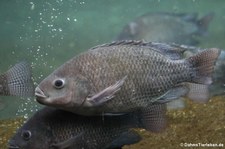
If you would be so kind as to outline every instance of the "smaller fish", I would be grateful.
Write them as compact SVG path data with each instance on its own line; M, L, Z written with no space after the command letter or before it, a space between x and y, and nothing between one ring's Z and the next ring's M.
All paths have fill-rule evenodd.
M34 96L34 87L32 79L31 70L30 66L27 61L23 61L19 63L18 63L11 68L6 72L0 75L0 95L5 96L16 96L27 97Z
M165 129L166 124L165 118L166 108L164 104L155 104L153 105L149 105L148 108L128 114L115 116L90 116L83 116L75 114L61 110L49 107L45 107L34 114L22 127L18 129L16 133L9 141L9 149L116 149L120 148L124 145L133 144L139 142L142 138L132 128L145 128L151 130L155 132L159 132Z
M141 16L135 19L126 25L118 36L116 40L142 40L154 42L159 42L172 43L192 45L197 45L199 41L194 37L196 36L200 37L206 35L208 26L209 24L212 20L214 16L214 13L210 13L206 15L199 19L198 18L198 14L196 13L187 14L185 13L171 13L161 12L158 12L154 13L148 13Z

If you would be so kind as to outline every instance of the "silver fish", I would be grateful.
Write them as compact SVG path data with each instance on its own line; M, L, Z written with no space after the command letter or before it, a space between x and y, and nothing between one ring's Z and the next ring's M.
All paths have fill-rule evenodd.
M145 124L146 122L150 124L148 127L154 131L158 132L158 131L163 129L165 125L164 117L166 111L161 109L166 107L162 105L152 105L145 111L138 111L136 112L118 116L90 116L92 117L78 115L68 112L48 107L43 108L39 111L25 123L22 127L18 129L16 133L9 141L9 149L110 149L119 148L127 144L132 144L136 143L141 140L141 138L138 133L133 130L133 128L145 128ZM146 112L147 111L151 117L146 117L142 112ZM147 119L142 119L145 117Z
M124 27L121 32L116 39L117 40L142 40L154 42L159 42L174 43L181 44L194 45L198 44L198 40L195 36L200 37L204 35L206 35L208 26L212 19L213 19L214 13L210 13L199 19L197 13L192 13L188 14L184 13L171 13L161 12L158 12L154 13L148 13L138 17L126 25Z
M150 43L137 42L133 41L122 41L95 47L73 58L62 65L40 83L35 90L36 100L42 104L59 108L65 110L84 115L114 114L131 112L145 107L151 103L158 102L167 102L187 94L189 90L185 82L188 82L208 85L212 83L211 77L213 72L214 64L221 50L215 48L209 49L190 57L186 59L180 59L180 56L183 51L180 47L166 44L150 42Z
M6 72L0 75L0 95L7 96L18 96L27 97L34 96L34 87L32 79L31 69L29 63L25 61L21 61L23 62L18 63L11 68Z

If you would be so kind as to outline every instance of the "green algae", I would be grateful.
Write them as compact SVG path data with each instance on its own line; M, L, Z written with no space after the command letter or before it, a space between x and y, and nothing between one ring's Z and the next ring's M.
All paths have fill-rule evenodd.
M8 141L16 131L23 123L24 122L24 118L20 117L22 118L9 119L5 120L1 120L0 123L0 145L1 149L7 149L7 145Z

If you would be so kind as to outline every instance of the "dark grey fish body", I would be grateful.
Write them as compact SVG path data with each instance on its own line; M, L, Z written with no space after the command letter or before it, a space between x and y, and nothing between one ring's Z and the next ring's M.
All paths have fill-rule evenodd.
M133 130L130 128L135 128L142 127L141 123L138 117L139 115L134 113L126 115L118 116L95 116L87 117L78 115L68 112L56 109L46 107L39 111L24 124L9 141L9 148L12 149L106 149L119 148L126 144L131 144L136 143L141 140L141 137Z
M34 96L34 88L32 78L31 69L29 64L25 61L24 61L17 64L11 68L6 72L0 75L0 95L7 96L21 96L25 97L30 96Z
M146 108L127 114L115 116L83 116L79 115L69 112L49 107L45 107L34 114L22 127L18 129L16 133L9 141L9 149L116 149L120 148L124 145L134 144L138 142L142 139L137 132L132 128L143 128L149 130L153 132L160 132L166 129L166 108L165 104L150 104Z
M171 13L166 13L160 12L162 13L148 13L135 19L135 20L131 22L124 27L122 31L117 38L117 40L142 40L154 42L159 42L174 43L181 44L196 45L198 42L195 36L202 36L206 34L208 25L211 21L214 15L211 13L207 15L200 19L197 18L197 14L195 13L191 14L179 13L181 14Z
M149 104L159 100L173 98L170 93L174 94L178 91L183 94L186 94L181 84L184 82L207 84L211 84L211 76L213 69L213 65L219 54L219 49L210 49L187 59L181 59L176 57L176 55L183 51L178 48L165 44L156 43L126 42L118 42L96 47L75 57L60 67L40 83L36 90L37 101L43 104L56 107L76 113L87 115L93 115L105 113L126 113L145 107Z

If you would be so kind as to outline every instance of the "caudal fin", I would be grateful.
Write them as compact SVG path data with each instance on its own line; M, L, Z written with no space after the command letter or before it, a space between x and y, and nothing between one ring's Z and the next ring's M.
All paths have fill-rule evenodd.
M0 78L2 83L0 86L2 87L1 94L2 95L16 96L27 97L34 96L34 89L33 82L31 76L31 70L30 66L27 61L23 61L19 63L18 63L7 71L7 72L1 75Z
M214 15L214 12L212 12L208 14L203 17L197 21L197 24L199 28L199 32L201 35L205 35L207 32L208 27L210 23L214 17L215 13Z
M211 84L212 82L212 75L214 70L214 66L217 59L220 53L220 50L215 48L211 48L211 49L206 50L195 55L190 57L187 59L191 65L193 69L191 73L192 78L192 82L194 83L205 84Z

